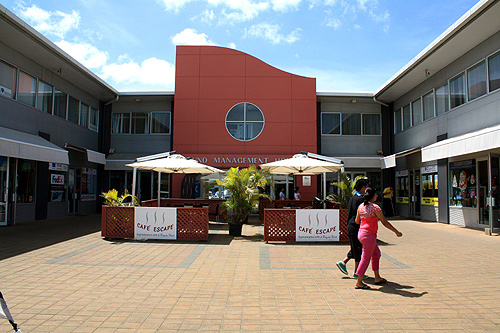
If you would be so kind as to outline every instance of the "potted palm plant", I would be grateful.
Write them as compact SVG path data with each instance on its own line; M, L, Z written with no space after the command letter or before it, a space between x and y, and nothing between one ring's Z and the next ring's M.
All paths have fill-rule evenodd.
M330 183L339 189L337 193L329 194L324 200L319 197L315 197L313 200L313 205L318 206L322 205L324 202L328 202L333 203L334 206L339 206L343 209L347 209L349 201L354 194L355 190L354 187L358 179L367 177L362 176L358 176L353 180L350 179L346 173L339 171L338 174L338 182Z
M267 195L259 192L260 189L264 189L270 181L270 172L261 170L254 166L247 167L249 168L239 169L238 167L230 169L223 180L217 180L217 184L224 187L230 191L231 195L226 201L222 203L231 214L229 222L229 233L233 236L241 236L242 225L248 220L248 216L252 212L253 208L257 206L260 198L272 199Z

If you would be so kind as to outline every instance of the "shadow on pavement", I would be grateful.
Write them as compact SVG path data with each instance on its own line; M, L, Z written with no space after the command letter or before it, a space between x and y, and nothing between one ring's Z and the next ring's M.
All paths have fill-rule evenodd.
M395 294L400 296L413 298L420 297L421 297L429 292L413 292L409 290L415 288L412 286L406 285L402 285L398 283L389 281L384 284L378 289L376 290L386 293Z
M2 260L35 250L39 249L82 236L97 232L101 230L101 214L93 214L84 216L70 216L62 218L31 221L17 224L13 226L0 227L0 260Z

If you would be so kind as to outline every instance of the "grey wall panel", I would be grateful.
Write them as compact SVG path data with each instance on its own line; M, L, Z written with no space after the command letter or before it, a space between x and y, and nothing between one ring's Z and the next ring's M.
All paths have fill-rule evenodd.
M381 136L322 136L321 140L322 154L330 156L362 156L371 155L369 156L377 155L377 151L382 149L382 141Z
M409 205L407 204L396 204L395 207L396 212L396 216L408 217L409 215Z
M164 152L169 151L171 146L171 135L134 135L118 134L111 136L111 148L115 148L115 153L138 154L138 156Z
M15 214L16 212L15 221L16 223L20 223L35 220L36 212L36 206L34 203L26 204L20 203L22 204L16 204L16 209Z
M79 204L79 213L84 215L87 214L92 214L97 212L96 203L96 201L80 201Z
M43 112L19 102L6 98L0 96L0 126L9 128L35 135L39 135L39 131L50 134L50 141L58 146L63 147L67 143L98 151L98 133L56 116Z
M479 218L477 209L473 208L453 207L449 207L450 215L450 224L467 227L474 228L478 228L478 220Z
M68 204L67 200L62 202L49 202L47 205L47 218L49 219L62 217L68 215Z
M428 221L438 222L439 211L438 206L422 205L421 208L421 219Z

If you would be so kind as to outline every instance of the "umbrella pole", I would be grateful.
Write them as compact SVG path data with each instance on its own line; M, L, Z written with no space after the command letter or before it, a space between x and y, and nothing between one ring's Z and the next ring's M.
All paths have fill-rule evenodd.
M161 172L158 172L158 178L157 193L158 207L160 207L161 203L160 195L161 183Z
M132 187L132 195L135 196L136 196L136 187L137 173L137 169L135 168L133 168L133 172Z
M327 192L326 177L326 173L323 173L323 196L325 200L323 201L323 205L324 207L322 208L326 209L326 198Z

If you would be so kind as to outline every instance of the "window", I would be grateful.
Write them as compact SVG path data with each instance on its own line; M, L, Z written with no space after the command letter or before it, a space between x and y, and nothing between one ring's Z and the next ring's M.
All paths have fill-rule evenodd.
M438 206L438 173L429 173L427 174L422 174L421 179L422 177L422 192L421 205L431 205Z
M423 115L423 119L424 121L434 117L434 94L435 93L431 92L422 97Z
M342 113L342 125L341 131L342 129L342 135L361 135L361 114L359 113Z
M411 126L411 117L410 119L411 114L410 110L410 106L409 104L405 106L404 106L402 111L403 113L403 131Z
M112 134L115 134L130 133L130 113L114 113L112 116Z
M488 58L488 64L489 86L489 91L491 92L500 88L500 52L497 52L496 54Z
M445 84L435 89L436 109L436 115L438 116L448 111L449 110L448 91L448 86L449 85Z
M485 94L486 94L486 64L484 60L478 64L467 70L468 99L470 101L471 101Z
M42 81L39 81L38 87L37 104L37 109L52 114L53 92L53 88L52 86L47 84Z
M96 131L98 130L98 120L99 112L97 108L91 107L89 111L89 129Z
M67 98L67 94L57 89L55 89L54 98L54 115L55 115L64 119L66 119Z
M363 131L363 135L381 135L381 119L379 114L364 114L362 115L363 125L362 123Z
M475 178L476 174L476 165L474 159L455 162L451 162L449 165L451 179L450 180L451 187L450 196L450 206L465 207L476 207L477 201L477 193L476 189L477 183Z
M449 84L450 86L450 109L454 108L465 103L465 76L463 73L450 80Z
M400 173L403 175L397 175L396 180L396 202L400 204L408 204L409 202L409 180L406 172L398 172L396 173Z
M249 103L240 103L233 106L228 112L226 116L226 129L233 138L243 141L249 141L254 139L259 136L263 129L264 125L264 116L261 110L253 104Z
M17 188L16 192L18 194L16 199L17 203L35 203L35 196L36 174L36 161L28 160L18 159L17 182Z
M148 113L140 112L136 112L132 113L132 129L131 133L134 134L148 134Z
M152 112L151 115L151 133L155 133L170 134L170 112Z
M95 201L97 198L96 190L97 188L97 169L87 168L82 168L81 179L81 201Z
M321 133L325 135L328 134L335 134L339 135L340 133L340 113L322 113L321 116L321 124L322 130L321 128Z
M11 66L4 62L0 60L0 95L5 96L10 98L14 98L16 89L17 70L15 67Z
M412 126L418 125L418 124L422 122L422 105L421 100L420 98L412 102Z
M68 120L77 124L79 123L79 108L80 104L78 100L70 96L69 98L68 109Z
M36 99L36 90L37 80L33 77L26 73L21 71L19 75L18 93L17 100L34 107Z
M398 133L402 131L402 109L397 109L395 113L395 133Z
M81 103L81 107L80 112L81 112L80 117L80 125L86 127L88 126L89 110L89 106L83 103Z

